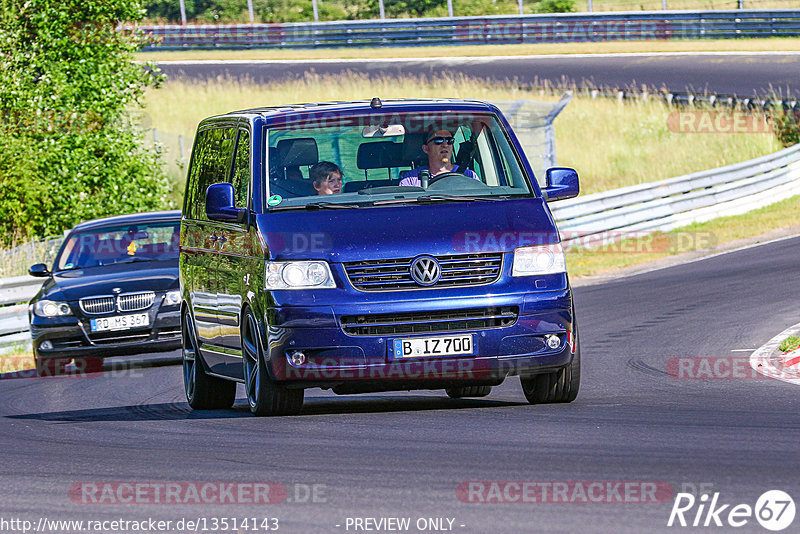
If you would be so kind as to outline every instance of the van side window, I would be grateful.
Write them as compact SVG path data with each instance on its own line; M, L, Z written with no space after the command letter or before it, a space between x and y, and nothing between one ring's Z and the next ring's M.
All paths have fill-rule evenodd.
M195 140L189 172L187 178L187 186L184 201L183 214L191 219L196 219L196 214L194 209L198 192L198 186L199 170L201 167L200 161L205 160L204 152L207 152L207 139L209 131L205 130L198 133Z
M216 128L200 132L204 137L198 141L197 148L198 152L193 163L192 178L194 184L191 204L187 204L188 215L193 219L205 220L205 205L207 188L214 183L226 182L228 178L236 133L235 128Z
M250 179L250 155L249 132L240 129L236 151L232 179L232 183L234 190L236 207L243 208L248 208L248 187Z

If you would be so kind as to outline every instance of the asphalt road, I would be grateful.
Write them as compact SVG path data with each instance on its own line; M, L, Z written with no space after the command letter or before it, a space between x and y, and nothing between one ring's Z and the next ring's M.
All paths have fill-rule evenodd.
M667 483L675 492L700 486L720 493L719 503L754 505L761 492L778 488L800 500L800 405L797 386L769 379L677 379L666 372L669 360L678 357L744 357L771 337L798 320L800 238L795 238L574 291L581 326L584 376L580 397L570 405L532 406L525 404L517 379L510 379L485 399L453 401L438 391L339 397L319 390L308 392L302 415L286 418L257 419L247 414L241 390L235 411L191 412L184 400L179 366L139 369L81 379L64 378L0 380L0 500L3 519L147 519L278 517L281 533L344 533L347 517L453 518L452 531L461 533L578 532L646 532L678 530L666 528L673 497L658 503L535 503L487 504L460 502L455 489L464 481L655 481ZM266 505L211 505L79 504L70 499L69 490L75 483L101 481L159 481L274 482L287 486L290 502ZM317 484L317 502L305 502L306 488ZM752 518L739 532L765 532Z
M460 74L490 80L513 80L524 86L547 81L558 86L582 86L617 89L641 88L645 86L652 91L666 89L670 91L733 95L744 97L769 97L773 95L797 98L800 87L800 54L738 54L612 55L595 55L424 59L383 60L378 59L305 61L179 62L163 62L159 65L170 78L209 79L226 76L264 83L298 77L309 71L324 75L354 72L368 75L372 78L448 74Z

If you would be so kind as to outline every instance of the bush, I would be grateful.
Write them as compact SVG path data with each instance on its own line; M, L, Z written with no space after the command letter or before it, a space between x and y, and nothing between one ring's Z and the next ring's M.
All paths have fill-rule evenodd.
M574 0L542 0L534 5L534 11L538 13L570 13L576 11Z
M785 148L800 143L800 111L779 111L771 114L770 119L774 133Z
M5 147L0 156L0 243L7 244L12 240L57 234L83 220L121 213L164 208L168 182L157 153L142 149L142 132L131 119L128 109L137 105L146 87L159 85L159 72L132 63L133 53L141 45L139 36L131 32L116 31L119 21L136 21L142 14L137 3L126 0L4 0L0 19L0 144Z

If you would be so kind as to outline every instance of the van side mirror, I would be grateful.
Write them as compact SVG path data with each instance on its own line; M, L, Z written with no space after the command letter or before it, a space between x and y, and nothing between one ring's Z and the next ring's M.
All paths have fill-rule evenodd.
M571 198L578 196L580 190L578 174L574 169L563 167L553 167L546 170L546 187L542 190L546 201L553 201Z
M234 202L234 190L232 184L228 183L217 183L209 186L207 190L206 201L206 215L211 220L223 222L243 223L246 219L248 214L248 210L244 208L236 208Z
M29 269L30 276L37 277L47 277L51 275L51 273L48 269L47 264L42 263L32 265Z

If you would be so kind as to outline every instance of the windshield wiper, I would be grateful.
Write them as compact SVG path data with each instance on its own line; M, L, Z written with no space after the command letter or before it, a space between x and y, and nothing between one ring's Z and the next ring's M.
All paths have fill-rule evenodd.
M121 264L139 262L144 262L155 261L151 258L133 257L129 258L123 259L122 260L107 264L104 264L104 266L117 264Z
M503 196L471 196L449 195L421 195L423 196L378 201L374 201L374 205L382 205L399 204L409 202L427 202L450 201L462 202L485 201L500 201L509 197Z
M357 204L347 204L322 201L324 202L316 202L300 205L291 205L271 207L269 211L277 211L292 210L305 209L309 210L332 209L349 209L360 208L361 206Z

